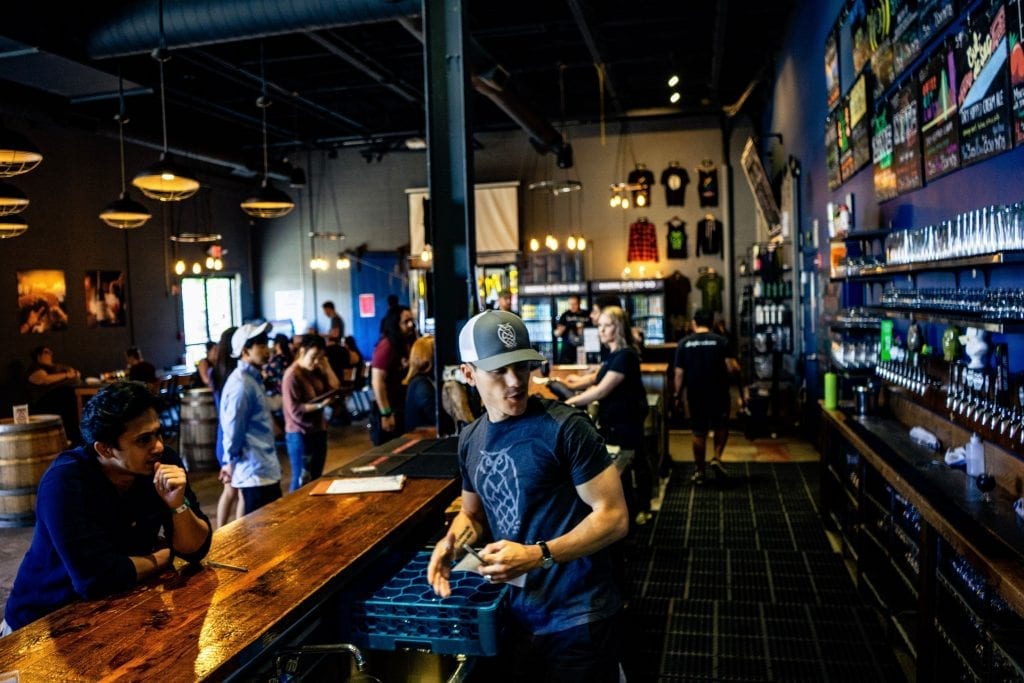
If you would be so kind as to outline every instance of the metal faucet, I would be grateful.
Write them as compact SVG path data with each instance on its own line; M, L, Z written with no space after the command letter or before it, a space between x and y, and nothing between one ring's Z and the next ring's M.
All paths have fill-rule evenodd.
M328 644L315 644L281 649L275 658L276 680L280 683L288 683L293 680L297 671L299 658L303 655L310 654L345 653L351 654L355 662L357 669L361 673L365 671L366 663L364 655L357 646L347 643L332 643Z

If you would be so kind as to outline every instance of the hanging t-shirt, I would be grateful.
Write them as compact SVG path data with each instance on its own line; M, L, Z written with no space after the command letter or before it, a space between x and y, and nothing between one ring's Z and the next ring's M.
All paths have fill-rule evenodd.
M686 229L686 223L678 218L673 218L668 221L667 242L667 258L673 258L684 259L688 258L688 253Z
M632 190L632 195L634 206L642 208L650 205L651 197L651 188L654 182L654 175L652 171L637 166L634 170L629 173L627 177L627 181L630 186L636 185L640 188ZM643 197L642 202L639 197Z
M685 191L686 187L690 181L688 173L685 169L677 165L671 165L662 172L660 182L665 187L666 203L669 206L685 206Z
M719 195L718 172L717 167L712 167L708 169L698 169L698 182L699 204L702 207L717 207L719 203Z
M711 216L707 216L697 224L696 231L696 254L698 257L703 254L707 256L717 254L724 259L723 238L723 223Z
M658 254L655 225L644 218L637 221L630 225L629 230L628 252L627 261L658 261Z
M709 271L700 276L695 286L702 292L702 308L709 309L718 312L723 311L722 298L724 283L724 279L717 272Z

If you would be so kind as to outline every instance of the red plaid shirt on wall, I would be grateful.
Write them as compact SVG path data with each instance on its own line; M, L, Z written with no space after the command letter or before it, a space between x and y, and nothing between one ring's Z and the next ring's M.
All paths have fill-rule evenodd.
M655 225L645 219L630 224L627 261L639 261L658 262L658 255L656 229Z

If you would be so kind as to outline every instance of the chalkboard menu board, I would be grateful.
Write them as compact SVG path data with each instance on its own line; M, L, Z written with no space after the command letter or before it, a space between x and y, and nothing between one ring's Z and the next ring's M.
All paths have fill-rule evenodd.
M1009 36L1009 65L1011 89L1011 114L1014 144L1019 145L1024 145L1024 46L1021 41L1024 37L1024 0L1008 0L1007 7L1007 25Z
M828 186L830 190L836 190L842 183L842 179L839 160L837 114L838 113L834 112L828 115L826 119L825 132L825 143Z
M917 76L921 106L921 124L925 178L930 181L960 167L959 135L957 123L958 79L954 52L951 41L941 45L919 70Z
M955 37L955 50L957 71L960 78L959 95L960 153L963 165L971 164L1007 150L1012 146L1007 95L1007 64L1008 58L1005 8L1002 0L988 0L982 2Z
M894 69L897 75L907 69L920 52L921 48L916 0L891 0L893 31Z
M911 82L906 83L893 94L890 100L893 119L893 151L894 167L897 179L897 190L900 194L922 187L921 160L919 138L916 83Z
M920 43L924 45L935 36L955 18L954 0L919 0L918 7L918 24L919 28L918 35Z
M825 46L825 67L827 102L827 107L830 112L839 102L841 94L839 56L838 32L834 31L828 35Z
M867 76L862 73L854 84L850 91L849 100L849 112L850 146L853 157L853 172L855 173L871 161L869 107L867 80Z
M893 125L891 108L888 102L884 99L875 102L874 114L871 119L871 142L874 186L876 198L881 202L897 196L897 183L893 160Z

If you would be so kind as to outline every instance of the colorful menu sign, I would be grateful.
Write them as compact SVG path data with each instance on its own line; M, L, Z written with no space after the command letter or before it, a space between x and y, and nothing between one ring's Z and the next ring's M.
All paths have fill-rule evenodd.
M907 69L920 52L921 47L916 0L891 0L891 6L893 29L894 71L898 75Z
M921 46L926 44L956 17L954 0L918 0L918 15L919 39Z
M893 124L891 108L888 102L884 99L875 101L874 114L871 119L871 147L872 153L874 186L876 199L881 202L897 196L897 182L893 162Z
M851 19L850 26L853 66L854 73L859 73L870 60L871 52L866 14L863 2L856 1L851 9Z
M841 94L839 56L839 49L838 32L834 31L829 34L825 44L825 57L824 61L826 82L827 102L827 107L830 112L839 102Z
M849 98L849 115L850 145L853 156L853 173L857 172L871 161L870 135L871 135L868 106L867 77L862 73L857 79L850 91Z
M897 180L897 191L902 194L921 187L922 179L916 91L916 84L911 81L906 83L891 96L890 103L893 119L893 151L894 169Z
M1022 41L1024 37L1024 0L1007 0L1007 18L1011 99L1011 120L1013 140L1015 145L1024 145L1024 45Z
M960 153L964 165L977 162L1006 150L1012 146L1007 95L1007 66L1008 58L1006 20L1006 10L1001 0L983 1L976 12L970 16L963 28L954 38L957 70L960 77L959 98Z
M871 69L874 76L874 97L877 98L892 85L894 77L894 58L891 40L892 30L890 0L867 0L868 4L867 13L868 37L872 52L871 61Z
M850 111L848 98L843 98L836 112L836 129L840 168L842 180L844 183L853 176L856 170L851 143Z
M960 151L957 121L957 92L958 82L954 51L951 43L943 43L918 71L917 80L921 105L921 130L925 179L930 181L960 167Z
M842 180L839 158L838 139L837 112L833 112L828 115L826 119L825 134L825 143L828 186L830 190L834 190L841 186Z

